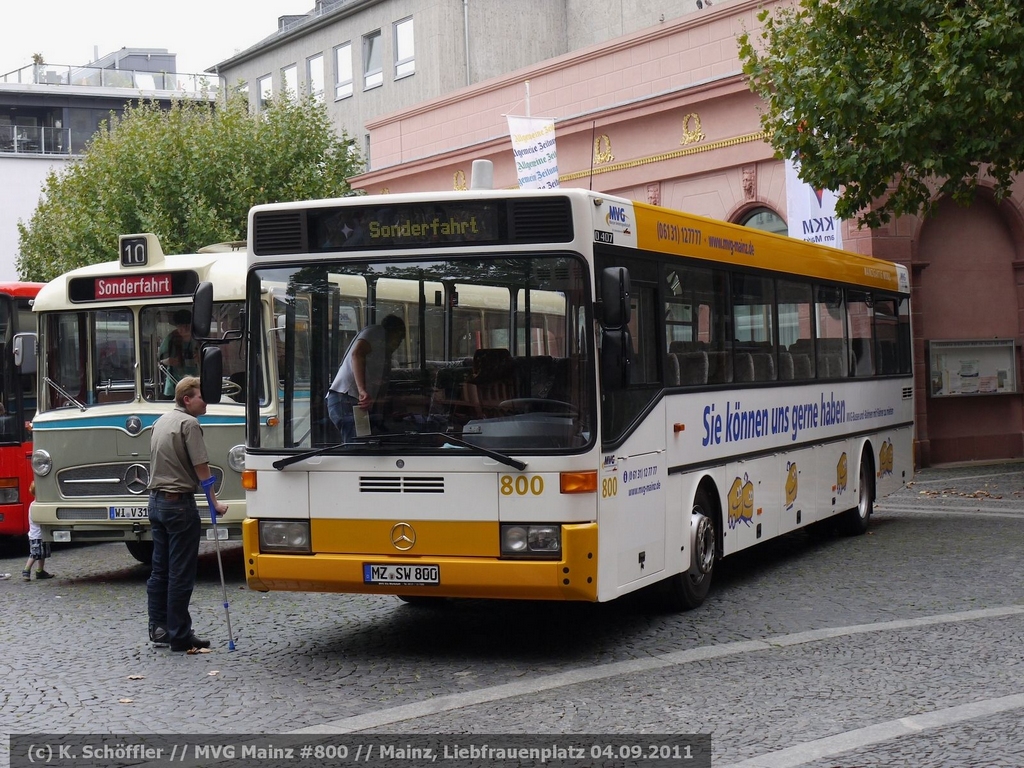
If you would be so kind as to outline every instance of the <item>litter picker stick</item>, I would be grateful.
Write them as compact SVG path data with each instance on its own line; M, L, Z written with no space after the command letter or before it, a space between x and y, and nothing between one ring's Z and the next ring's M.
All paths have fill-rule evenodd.
M222 590L223 604L225 612L228 634L228 651L235 651L235 646L231 626L229 606L221 556L217 523L217 514L214 502L213 489L216 482L216 478L212 476L201 482L209 507L213 529L216 553Z

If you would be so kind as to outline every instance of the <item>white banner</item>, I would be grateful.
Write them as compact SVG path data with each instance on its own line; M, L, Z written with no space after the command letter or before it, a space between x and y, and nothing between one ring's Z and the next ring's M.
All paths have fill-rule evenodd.
M554 122L553 118L536 118L507 115L520 189L534 189L555 188L559 186Z
M785 179L787 195L787 209L789 236L806 241L842 248L841 223L835 213L837 193L829 190L818 190L799 179L799 163L794 160L785 160Z

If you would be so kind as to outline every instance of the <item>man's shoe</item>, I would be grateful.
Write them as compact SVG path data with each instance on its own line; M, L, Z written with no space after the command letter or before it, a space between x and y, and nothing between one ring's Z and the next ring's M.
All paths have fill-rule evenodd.
M50 579L54 578L53 574L48 573L44 570L36 570L36 580L43 580Z
M27 570L23 570L21 576L24 581L30 581L31 579L31 574L30 570L26 569Z
M173 652L186 652L209 648L211 644L210 641L200 638L193 633L189 637L184 643L171 643L170 647Z
M157 647L167 647L169 644L168 634L166 628L153 624L149 624L149 639Z

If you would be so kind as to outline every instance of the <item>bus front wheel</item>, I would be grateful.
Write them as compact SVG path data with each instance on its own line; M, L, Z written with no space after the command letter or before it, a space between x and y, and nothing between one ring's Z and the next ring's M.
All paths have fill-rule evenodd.
M138 561L146 565L151 565L153 556L153 541L127 541L126 546L131 555Z
M867 531L875 497L875 491L873 469L870 459L866 455L862 457L860 468L858 505L845 513L843 522L845 531L848 535L861 535Z
M715 559L715 543L714 508L705 490L700 489L694 499L690 521L690 542L691 560L689 569L685 572L674 575L665 581L666 598L668 605L675 610L690 610L702 605L708 593L713 575Z

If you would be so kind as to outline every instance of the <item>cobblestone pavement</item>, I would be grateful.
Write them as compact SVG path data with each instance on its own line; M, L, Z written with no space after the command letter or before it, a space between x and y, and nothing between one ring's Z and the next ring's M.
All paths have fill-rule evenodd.
M387 597L251 592L245 587L239 546L222 548L236 651L228 651L221 586L213 546L204 544L192 613L198 631L214 642L213 653L184 657L146 643L145 571L117 544L56 548L46 567L58 578L26 584L18 579L25 555L8 550L0 553L0 571L16 574L0 584L0 733L461 733L712 733L716 766L1024 766L1024 601L1021 594L1024 539L1024 463L925 470L910 487L878 503L870 533L856 538L822 538L799 532L721 563L707 603L694 613L667 613L646 593L604 605L463 601L436 608L416 608ZM0 742L0 766L9 764L5 737Z

